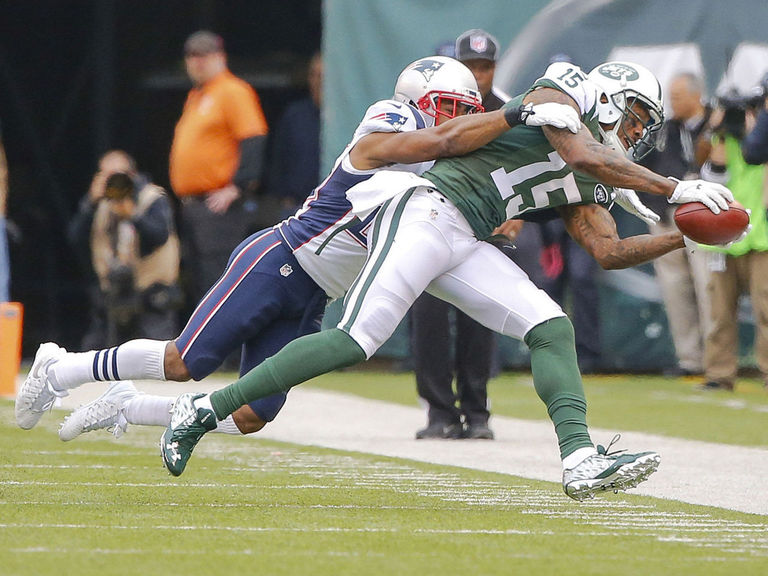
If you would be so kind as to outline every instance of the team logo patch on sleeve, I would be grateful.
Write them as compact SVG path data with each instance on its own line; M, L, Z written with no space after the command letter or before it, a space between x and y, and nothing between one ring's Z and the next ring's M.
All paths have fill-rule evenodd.
M594 197L595 203L600 204L605 204L609 202L610 196L605 186L601 184L597 184L594 189Z
M405 125L408 119L407 117L396 113L390 112L386 112L375 115L370 119L372 120L383 121L388 123L398 130L404 125Z

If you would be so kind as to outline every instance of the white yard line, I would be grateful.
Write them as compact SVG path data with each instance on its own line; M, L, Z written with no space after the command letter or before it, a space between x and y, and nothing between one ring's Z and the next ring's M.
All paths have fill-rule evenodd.
M300 444L367 453L508 474L526 478L558 482L562 473L552 423L494 416L491 423L497 438L493 441L414 440L414 432L425 425L425 414L421 409L337 393L299 387L291 391L289 399L279 417L253 438L261 437ZM663 455L660 470L633 492L651 496L763 515L768 515L768 493L765 489L765 480L768 476L768 450L694 441L619 430L623 435L619 447L631 452L653 450ZM136 387L149 393L175 396L184 391L210 391L221 386L223 382L210 378L200 383L184 384L139 382ZM62 407L72 408L95 397L104 389L102 384L92 384L80 388L63 400ZM606 444L617 431L592 428L591 433L594 441Z

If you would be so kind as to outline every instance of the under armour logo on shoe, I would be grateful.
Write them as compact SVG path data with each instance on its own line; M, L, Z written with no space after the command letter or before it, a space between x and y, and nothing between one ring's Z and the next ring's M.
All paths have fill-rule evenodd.
M177 449L178 447L178 442L166 443L166 450L171 451L171 459L173 464L174 463L182 458Z
M284 264L280 269L280 272L281 276L286 277L290 275L293 271L292 267L288 264Z

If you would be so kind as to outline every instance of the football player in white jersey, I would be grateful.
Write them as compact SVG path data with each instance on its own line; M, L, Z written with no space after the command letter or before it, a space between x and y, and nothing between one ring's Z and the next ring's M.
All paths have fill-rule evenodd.
M91 381L116 381L100 398L73 412L60 429L61 440L70 440L85 431L111 427L118 436L129 423L167 426L173 398L139 394L128 379L199 380L211 374L232 351L242 345L241 374L247 371L297 337L318 331L326 300L342 296L366 260L366 238L373 217L357 219L345 194L348 188L367 179L380 170L400 170L420 174L431 166L434 158L463 154L493 139L522 118L501 113L470 115L445 123L449 119L482 109L475 79L465 66L449 57L422 58L406 67L397 80L394 98L375 103L366 112L349 145L338 158L330 175L313 191L295 215L272 228L255 233L236 248L223 275L200 302L180 336L172 341L132 340L114 348L71 354L53 343L42 344L16 400L16 416L19 427L31 429L58 396L67 395L67 390ZM221 432L254 433L275 417L286 399L282 391L243 406L218 426ZM577 131L580 122L574 110L557 104L524 110L529 125L549 124Z
M573 327L559 306L533 284L514 263L483 241L506 219L562 207L611 203L607 186L638 189L666 196L672 202L701 201L717 213L733 196L727 188L702 181L675 182L639 166L626 157L648 144L663 120L660 84L648 70L630 63L612 62L600 65L588 75L572 64L554 63L529 91L514 98L501 109L510 114L519 113L520 105L558 103L577 110L583 125L577 134L550 127L518 126L464 157L439 160L424 176L379 174L347 193L361 216L370 211L369 197L385 202L377 212L368 242L369 258L345 298L343 314L337 328L297 339L233 384L209 395L184 394L176 401L171 421L160 442L165 467L175 476L182 473L197 441L243 403L293 386L325 372L366 360L389 337L416 297L425 290L453 304L489 328L526 342L531 352L531 368L537 394L546 405L558 439L563 469L563 488L567 495L580 501L603 491L622 491L637 485L657 469L661 457L654 452L618 455L592 443L586 422L586 404L575 354ZM582 238L592 255L605 255L608 267L632 266L685 245L682 233L621 239L605 220L592 219L593 230ZM632 192L622 191L622 197L643 214Z

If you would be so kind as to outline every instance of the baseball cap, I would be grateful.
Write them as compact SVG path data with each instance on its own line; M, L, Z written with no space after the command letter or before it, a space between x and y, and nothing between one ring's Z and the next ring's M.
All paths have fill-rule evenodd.
M222 37L210 31L202 30L190 35L185 42L184 47L184 52L185 56L194 55L205 55L224 51L224 43Z
M492 61L496 61L499 49L499 44L495 37L481 29L472 29L465 32L458 37L455 44L456 59L463 61L475 59L483 59Z

